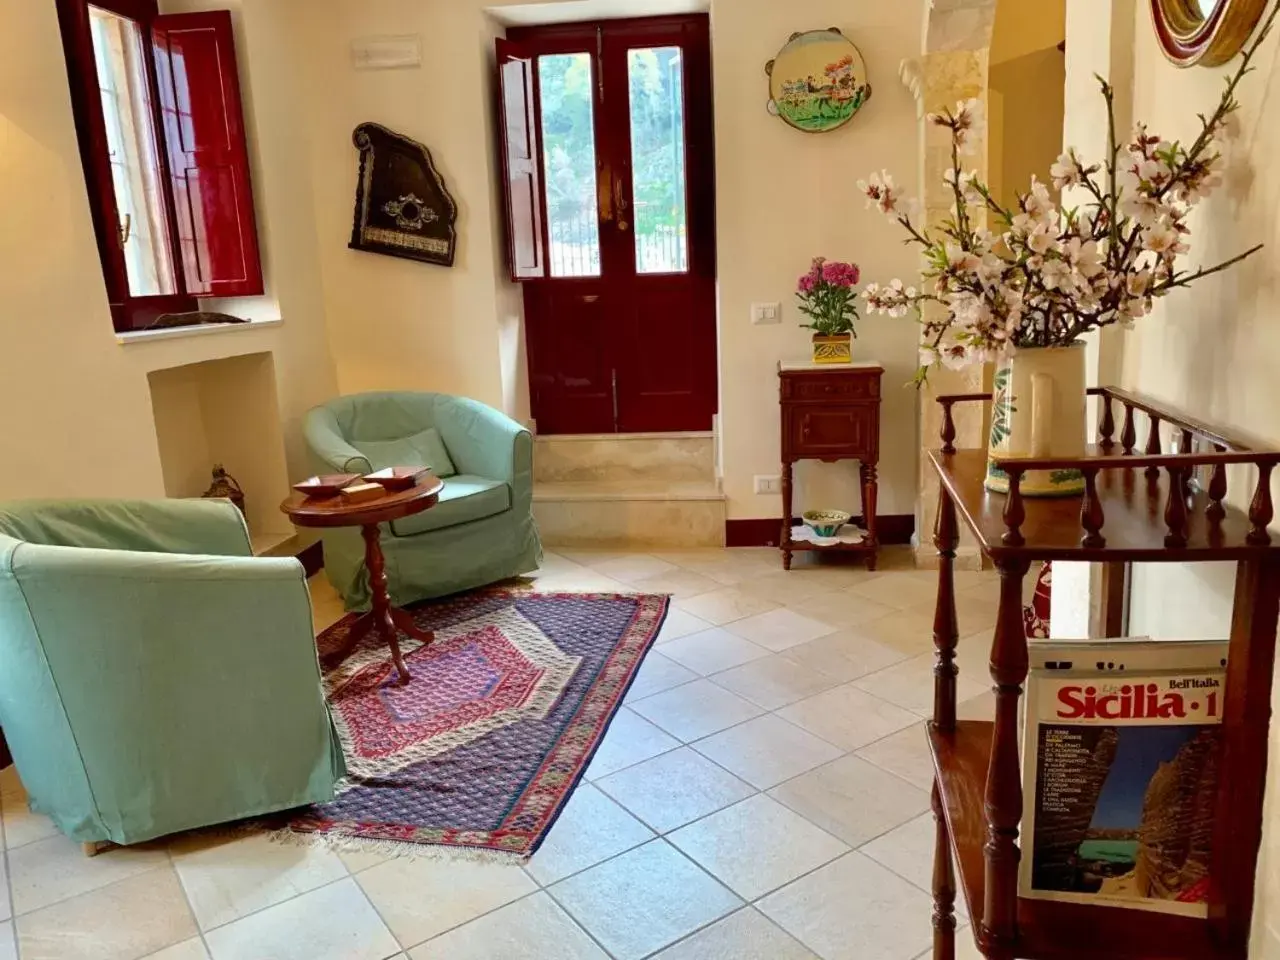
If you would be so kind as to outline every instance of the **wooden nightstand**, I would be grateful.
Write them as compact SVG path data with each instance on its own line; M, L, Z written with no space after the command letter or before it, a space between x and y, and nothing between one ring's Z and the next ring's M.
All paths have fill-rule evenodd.
M880 363L826 364L782 361L779 365L780 391L783 524L779 543L785 569L790 569L793 551L802 550L865 553L868 570L876 568L878 545L876 516L881 380L884 370ZM859 460L862 491L862 522L868 536L860 543L818 544L793 540L791 533L793 518L793 464L800 460L840 461Z

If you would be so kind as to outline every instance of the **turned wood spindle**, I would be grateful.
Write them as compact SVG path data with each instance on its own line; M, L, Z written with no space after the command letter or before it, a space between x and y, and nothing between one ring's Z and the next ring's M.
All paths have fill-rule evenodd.
M1096 481L1098 472L1096 468L1085 468L1083 472L1085 481L1085 493L1081 510L1081 524L1086 532L1081 541L1082 547L1099 548L1105 546L1106 541L1101 532L1105 519L1103 509L1097 493Z
M1206 510L1206 515L1211 522L1218 523L1225 518L1226 512L1223 502L1228 491L1227 469L1225 464L1219 463L1214 465L1208 489L1208 495L1210 502ZM1215 445L1216 452L1224 452L1224 448L1220 445Z
M1145 451L1146 455L1160 455L1162 451L1162 443L1160 429L1161 420L1157 417L1151 414L1149 429ZM1144 472L1148 478L1155 479L1160 476L1160 469L1155 466L1148 466Z
M955 601L954 564L959 538L956 508L950 495L944 488L940 496L933 539L939 558L939 575L933 631L935 649L933 726L947 733L955 730L957 695L955 652L958 640L958 624Z
M1195 452L1195 439L1191 430L1184 428L1181 433L1181 439L1178 452L1184 454L1190 454ZM1190 500L1194 495L1193 481L1196 475L1197 467L1190 467L1182 472L1184 495Z
M942 400L943 414L943 421L941 430L942 450L943 454L954 454L956 450L954 443L957 433L953 416L953 402L948 400Z
M1021 546L1025 542L1020 530L1021 526L1025 519L1025 508L1020 489L1023 469L1005 466L1009 481L1009 489L1002 517L1007 528L1006 532L1002 535L1002 543L1011 546Z
M939 788L936 779L932 791L931 806L935 822L935 847L933 865L932 890L934 903L932 917L934 936L934 945L932 960L955 960L955 939L956 921L954 913L956 890L952 861L950 836Z
M1099 427L1099 434L1100 446L1109 447L1114 443L1115 422L1113 413L1111 396L1103 394L1099 397L1102 408L1102 412Z
M984 904L982 924L984 942L995 948L988 956L1013 957L1016 938L1018 851L1017 841L1023 805L1018 743L1018 706L1028 669L1028 649L1022 617L1023 580L1030 566L1026 558L1005 559L999 566L1001 580L998 616L989 665L996 698L994 729L984 799L986 822Z
M1165 537L1165 546L1173 548L1186 546L1187 540L1188 511L1184 483L1184 468L1172 466L1168 468L1169 487L1164 518L1168 531Z
M1246 538L1248 543L1255 545L1265 545L1271 542L1268 527L1274 516L1270 481L1274 463L1258 463L1259 474L1257 486L1249 510L1249 517L1251 528Z
M1133 453L1136 442L1136 429L1134 419L1134 407L1125 402L1125 414L1123 427L1120 439L1123 453L1128 455Z

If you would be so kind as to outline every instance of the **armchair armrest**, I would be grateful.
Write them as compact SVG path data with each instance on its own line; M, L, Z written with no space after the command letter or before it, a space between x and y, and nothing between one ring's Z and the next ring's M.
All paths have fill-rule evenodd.
M459 472L508 481L516 497L532 493L532 437L529 431L504 414L477 401L463 398L451 398L449 404L437 406L436 425Z
M89 500L32 500L9 503L0 508L0 532L39 544L172 554L203 554L242 558L253 555L245 518L230 501L217 499Z
M302 425L303 434L317 469L324 471L330 470L341 473L369 473L374 469L366 456L346 441L333 413L325 407L317 407L307 412Z

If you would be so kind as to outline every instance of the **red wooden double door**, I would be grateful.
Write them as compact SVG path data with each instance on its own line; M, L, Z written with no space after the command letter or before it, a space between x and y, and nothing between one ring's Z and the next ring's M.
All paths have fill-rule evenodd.
M543 434L709 430L717 405L713 131L708 19L703 15L513 29L499 47L512 278L523 282L532 411Z

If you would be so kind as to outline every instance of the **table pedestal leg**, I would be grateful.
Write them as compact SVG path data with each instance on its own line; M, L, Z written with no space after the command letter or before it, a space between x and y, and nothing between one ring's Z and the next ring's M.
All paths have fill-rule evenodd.
M341 648L327 655L323 661L328 668L345 659L369 630L374 629L379 631L389 646L400 686L407 684L411 678L400 648L399 635L401 631L411 638L425 644L434 641L434 633L417 628L410 613L392 606L389 595L384 556L380 546L380 532L377 525L362 526L362 534L365 544L365 561L368 572L373 607L353 624Z

